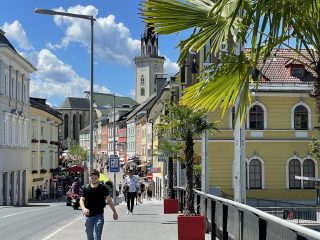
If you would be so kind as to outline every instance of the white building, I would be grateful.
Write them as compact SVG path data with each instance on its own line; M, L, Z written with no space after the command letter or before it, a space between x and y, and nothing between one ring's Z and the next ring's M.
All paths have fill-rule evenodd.
M18 205L27 204L28 200L27 192L28 186L28 178L29 148L30 143L28 140L29 108L29 90L30 74L36 70L34 66L18 53L5 36L5 34L0 28L0 205Z

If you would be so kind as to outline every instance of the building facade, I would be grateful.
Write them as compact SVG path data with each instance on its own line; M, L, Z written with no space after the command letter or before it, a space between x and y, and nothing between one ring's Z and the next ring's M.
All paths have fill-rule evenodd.
M67 97L58 108L62 114L63 120L63 124L61 127L62 149L68 149L72 146L79 145L79 141L80 131L84 128L89 125L89 112L90 106L89 99L85 98Z
M18 53L5 36L5 32L0 29L0 124L0 205L22 205L28 203L28 193L29 149L30 145L28 128L29 122L29 94L30 74L36 71L35 67Z
M30 120L29 125L30 135L29 142L31 143L30 152L29 173L28 198L35 198L35 192L38 186L45 198L54 192L55 185L52 181L52 174L59 164L59 148L60 144L59 139L59 129L62 124L62 116L59 111L48 106L45 99L35 98L30 98Z
M318 177L319 169L319 161L311 157L309 153L309 144L313 136L319 136L318 127L319 112L314 98L310 96L315 75L302 65L288 59L294 59L294 53L287 49L278 49L272 60L268 60L266 65L258 69L262 76L258 89L251 91L251 103L248 107L245 125L246 137L245 155L246 161L246 187L247 203L252 199L263 199L302 202L316 202L316 190L313 182L304 181L295 179L295 176ZM234 192L232 178L233 180L234 140L232 123L235 111L232 110L221 119L221 112L208 113L209 121L220 121L218 127L220 132L208 137L209 187L220 187L222 191L232 197ZM201 144L200 139L195 147L197 153L201 156Z

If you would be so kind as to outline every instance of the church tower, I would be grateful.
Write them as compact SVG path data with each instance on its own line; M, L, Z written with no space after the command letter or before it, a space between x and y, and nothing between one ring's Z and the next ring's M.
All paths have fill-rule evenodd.
M135 57L136 71L136 80L135 99L138 103L142 103L157 91L156 86L157 86L156 79L156 74L163 74L163 70L165 58L161 56L158 56L158 36L154 32L154 28L149 26L146 22L145 29L144 33L141 38L141 56Z

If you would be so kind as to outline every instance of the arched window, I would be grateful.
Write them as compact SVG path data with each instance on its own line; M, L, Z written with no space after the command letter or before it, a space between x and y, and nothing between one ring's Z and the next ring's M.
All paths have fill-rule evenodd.
M263 130L264 128L264 112L261 106L257 105L253 105L250 109L249 114L249 129L254 130Z
M306 107L302 105L298 105L294 110L294 129L299 130L307 130L308 128L308 111Z
M142 86L140 93L141 96L145 96L145 90Z
M303 162L303 176L306 177L315 177L315 166L314 162L310 159L308 159ZM314 188L314 181L303 181L303 187L306 189L310 189Z
M258 159L254 159L250 161L249 168L249 188L252 189L262 189L262 167L261 163Z
M83 128L83 118L81 114L79 116L79 129L82 130Z
M77 128L78 126L77 121L77 117L75 113L73 116L73 138L74 140L78 140L77 137Z
M144 86L145 82L144 79L144 75L141 75L141 80L140 78L141 82L141 86Z
M301 176L301 168L300 161L296 159L294 159L289 162L289 188L292 189L300 189L301 187L301 181L297 179L295 179L295 176Z
M63 121L64 127L64 139L67 139L68 137L68 128L69 124L68 119L69 121L68 116L66 113L64 116L64 123Z

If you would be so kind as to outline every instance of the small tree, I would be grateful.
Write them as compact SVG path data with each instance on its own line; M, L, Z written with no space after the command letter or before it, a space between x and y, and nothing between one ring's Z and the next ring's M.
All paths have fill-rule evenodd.
M201 164L197 164L193 165L193 170L195 179L194 184L195 188L199 188L197 189L201 188L201 174L202 168Z
M69 154L72 156L78 161L86 160L88 157L88 151L84 149L80 146L78 145L74 145L76 146L72 146L69 150Z
M171 106L169 106L171 114L165 115L162 123L156 125L160 136L166 136L177 141L181 141L184 145L184 149L186 168L186 178L185 215L190 215L195 213L194 207L193 188L193 163L194 151L193 147L194 143L194 138L200 137L203 131L209 130L217 130L216 126L212 123L208 123L205 119L206 111L192 109L186 106L183 106L174 104Z
M164 154L169 157L168 158L168 171L167 175L168 181L167 195L169 199L174 199L175 195L173 185L173 162L178 160L179 156L180 150L182 150L184 146L184 144L180 142L170 141L163 141L165 142L161 142L158 148L159 148L159 154Z
M317 138L313 136L311 142L309 144L309 150L310 154L315 160L319 160L320 158L320 142L319 138Z

